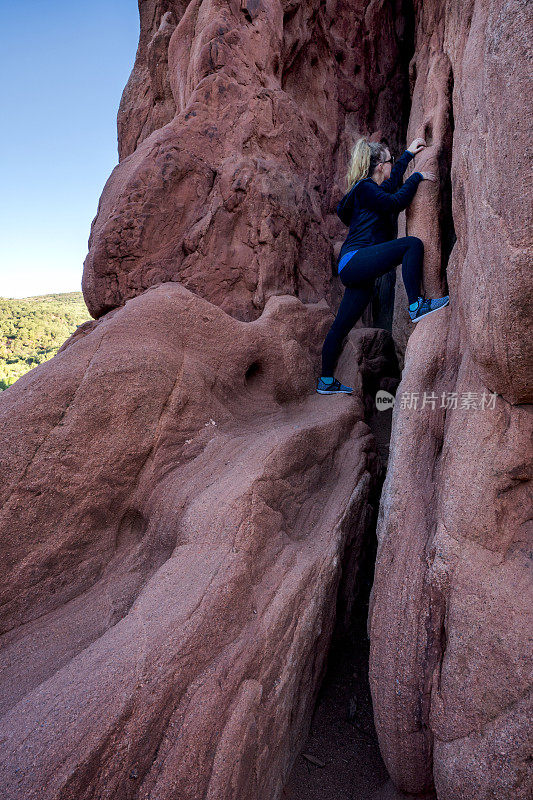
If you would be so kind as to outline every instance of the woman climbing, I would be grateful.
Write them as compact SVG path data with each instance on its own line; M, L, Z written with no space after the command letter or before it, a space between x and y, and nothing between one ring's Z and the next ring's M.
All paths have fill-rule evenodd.
M343 223L350 229L340 252L337 268L341 280L346 288L336 317L326 337L322 351L322 376L318 379L317 392L321 394L352 393L352 388L342 385L333 375L344 339L360 317L371 298L375 280L402 263L402 276L408 297L410 318L414 323L449 304L449 296L433 299L425 299L419 295L423 263L423 243L418 237L409 236L387 241L391 237L390 227L393 216L406 208L414 197L419 183L423 180L437 181L436 175L429 172L415 172L401 185L402 178L408 164L426 144L422 138L416 138L394 165L388 147L361 137L353 147L346 181L349 190L337 206L337 213Z

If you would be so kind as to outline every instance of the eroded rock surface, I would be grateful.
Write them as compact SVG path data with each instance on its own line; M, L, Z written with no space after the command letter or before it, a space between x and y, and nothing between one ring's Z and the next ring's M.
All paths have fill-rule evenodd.
M301 303L336 299L331 268L345 231L333 214L354 134L385 135L395 153L403 148L410 107L409 137L426 136L429 146L415 167L439 173L439 187L424 182L399 231L422 237L426 255L424 285L427 295L450 290L451 307L410 327L402 291L397 292L393 330L405 367L399 391L378 533L380 544L370 620L372 690L381 750L397 790L447 800L526 800L531 794L528 660L531 432L531 323L528 177L527 35L532 9L524 2L283 2L272 0L142 0L139 52L118 113L120 162L106 184L92 231L82 284L94 321L83 327L57 357L28 374L2 395L2 522L3 527L1 756L4 797L91 800L97 798L271 800L277 798L308 725L331 634L344 552L354 553L379 469L373 439L362 417L373 383L362 379L364 359L378 362L392 342L383 332L356 331L340 365L340 376L357 387L353 398L321 398L313 394L318 352L331 317L327 307ZM351 577L339 589L341 616L350 612ZM461 405L468 391L489 403L484 409ZM401 396L418 393L418 408L401 408ZM458 408L439 405L455 391Z
M397 149L406 120L408 86L405 63L410 31L401 14L403 3L324 3L314 0L299 3L264 0L257 4L211 0L180 2L149 0L141 4L141 36L135 66L123 97L119 114L119 146L121 160L105 187L91 233L89 254L84 265L83 290L90 312L97 317L157 283L174 279L243 321L256 318L271 295L294 294L307 303L338 294L337 279L331 287L335 248L346 232L333 212L341 194L348 150L354 133L384 134Z
M439 800L526 800L533 792L531 768L531 570L532 359L530 330L532 326L531 278L525 266L531 263L530 204L524 207L531 109L524 109L522 98L531 93L525 30L531 30L531 8L528 4L472 1L459 7L455 3L419 5L413 75L415 79L410 134L430 130L433 138L423 166L435 169L447 161L448 143L453 135L451 172L453 220L438 229L439 214L447 200L430 189L421 193L407 215L410 228L426 242L426 288L439 289L446 268L451 307L418 323L409 340L394 415L388 476L383 491L378 532L380 543L370 619L372 684L376 722L383 756L394 782L405 791L418 794L435 786ZM447 263L443 241L453 229L458 237ZM513 173L512 190L505 176Z
M312 393L318 346L331 317L325 305L305 307L295 298L272 298L258 321L243 324L173 282L148 291L86 328L52 360L23 377L2 396L3 484L2 696L0 738L2 797L8 799L121 797L162 798L276 798L308 725L331 637L344 551L350 545L356 552L380 469L372 435L363 420L362 374L357 365L380 332L358 331L352 351L351 376L357 390L353 398L324 398Z

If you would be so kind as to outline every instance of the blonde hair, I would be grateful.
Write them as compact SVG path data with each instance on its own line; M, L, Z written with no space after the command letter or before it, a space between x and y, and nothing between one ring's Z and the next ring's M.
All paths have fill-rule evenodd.
M350 160L346 177L346 187L348 192L357 181L368 177L372 175L377 164L385 160L387 147L384 144L376 142L369 142L366 137L362 137L356 142L351 151Z

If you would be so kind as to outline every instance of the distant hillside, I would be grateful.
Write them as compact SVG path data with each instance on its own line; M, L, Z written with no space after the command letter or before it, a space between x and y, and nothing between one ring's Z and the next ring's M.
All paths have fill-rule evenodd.
M17 299L0 298L0 391L4 390L30 369L54 356L60 347L79 325L91 318L83 299L81 291L71 293L55 294Z

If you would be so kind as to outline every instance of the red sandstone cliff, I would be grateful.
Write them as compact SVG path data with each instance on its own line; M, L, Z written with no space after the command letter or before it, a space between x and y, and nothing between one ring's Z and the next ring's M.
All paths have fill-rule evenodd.
M334 215L350 142L359 132L385 135L396 153L410 136L424 135L429 146L416 165L440 173L439 186L423 183L403 225L425 242L425 291L451 290L451 307L409 329L398 285L392 329L401 355L409 336L377 529L380 542L370 618L372 691L381 750L396 786L415 794L436 788L438 800L525 800L530 796L527 643L530 584L527 580L531 416L530 259L529 207L517 198L527 193L529 123L526 34L532 15L524 2L294 2L274 0L142 0L139 52L118 113L120 163L107 181L93 225L82 285L95 320L78 332L55 359L26 375L0 397L3 532L1 781L5 798L188 798L277 800L308 725L327 654L346 552L357 553L380 475L374 440L363 420L365 353L387 351L388 334L365 329L355 332L339 370L357 388L353 398L320 398L312 393L318 352L331 315L321 300L339 297L331 267L344 230ZM401 408L401 394L435 392L437 408ZM493 409L461 408L462 393L496 393ZM440 409L441 393L458 392L458 408ZM351 576L341 594L349 606Z
M445 270L451 298L450 309L420 322L409 340L398 398L418 393L419 409L395 407L389 468L382 496L378 534L380 543L370 619L372 684L375 714L382 752L392 778L404 790L417 793L435 783L439 798L529 798L533 790L529 756L531 752L531 498L532 440L531 239L528 173L532 112L524 98L531 94L531 81L527 74L527 30L531 30L532 14L524 3L474 2L420 5L417 15L416 50L410 69L415 80L409 134L425 130L432 138L423 166L444 170L451 161L451 214L441 216L450 197L420 193L408 214L409 231L426 242L425 283L432 290L441 287ZM446 265L444 244L453 226L457 239ZM495 393L494 407L482 408L484 397ZM440 408L443 391L452 407Z
M240 1L149 2L141 3L141 37L136 62L119 110L119 146L121 161L105 187L91 233L89 254L84 266L83 289L90 310L96 317L160 281L175 280L242 320L257 318L269 296L290 293L309 303L330 295L334 243L343 237L342 225L333 213L344 171L350 136L356 129L371 133L378 129L398 147L406 121L406 33L400 0L389 4L304 2L295 3L266 0L242 8Z
M2 399L0 422L4 442L2 511L3 549L0 762L3 798L181 797L277 797L310 719L335 618L335 602L347 549L359 550L379 472L373 437L364 422L359 362L373 340L381 351L383 332L361 331L358 348L350 351L357 396L328 406L311 393L317 345L331 316L324 307L305 307L295 297L272 298L257 321L243 324L173 282L150 290L81 331L52 362L27 374Z

